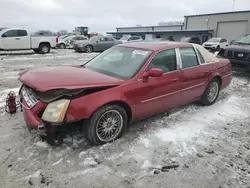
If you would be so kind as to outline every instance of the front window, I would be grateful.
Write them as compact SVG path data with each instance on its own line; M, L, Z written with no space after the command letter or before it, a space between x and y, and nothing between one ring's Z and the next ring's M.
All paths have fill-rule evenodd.
M240 44L250 44L250 35L245 35L240 37L234 41L233 42L233 43Z
M91 37L89 40L92 42L94 42L99 40L99 37L98 37L94 36L96 37Z
M144 50L140 49L127 47L115 46L105 51L88 62L84 65L87 68L103 74L121 79L126 80L132 77L137 73L148 58L152 53L152 51L148 50Z
M212 38L207 41L209 42L220 42L221 39L219 38Z

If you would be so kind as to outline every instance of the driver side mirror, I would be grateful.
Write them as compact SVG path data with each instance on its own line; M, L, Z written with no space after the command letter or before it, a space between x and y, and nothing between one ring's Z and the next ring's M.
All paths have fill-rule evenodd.
M7 36L8 35L4 34L3 33L2 38L6 38Z
M143 79L148 79L150 77L159 77L163 75L163 70L158 68L153 68L148 71L145 71L142 76Z

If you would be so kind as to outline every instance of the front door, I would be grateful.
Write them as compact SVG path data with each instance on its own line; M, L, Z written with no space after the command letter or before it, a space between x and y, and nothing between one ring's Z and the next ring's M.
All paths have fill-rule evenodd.
M142 80L139 80L136 87L143 91L143 95L139 96L135 99L136 105L136 119L142 119L146 117L149 117L155 114L164 112L179 105L181 94L180 95L181 86L179 80L181 73L177 64L175 49L165 50L160 52L154 56L148 67L148 70L152 68L159 68L163 70L164 74L160 77L154 78L150 78L146 81Z
M17 30L10 30L8 31L7 31L1 35L1 45L3 49L9 50L14 49L18 49L17 46L21 45L19 44L20 42L15 38L18 38L18 34Z
M196 52L193 47L184 47L186 48L181 48L179 49L181 58L181 72L180 81L182 92L181 91L181 96L182 104L186 104L192 101L199 99L205 90L208 83L209 75L211 72L212 68L211 64L204 64L204 60L198 50L196 55Z

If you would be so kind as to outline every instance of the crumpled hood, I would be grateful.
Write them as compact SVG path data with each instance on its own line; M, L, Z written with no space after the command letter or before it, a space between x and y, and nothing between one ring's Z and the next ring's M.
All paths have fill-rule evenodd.
M236 51L245 52L249 52L250 54L250 45L245 45L241 44L243 45L231 45L225 48L225 50Z
M47 67L45 68L39 68L25 71L19 74L20 75L19 80L26 85L38 91L43 92L54 89L81 89L99 87L115 86L119 85L125 81L112 77L99 73L93 71L85 68L69 67Z

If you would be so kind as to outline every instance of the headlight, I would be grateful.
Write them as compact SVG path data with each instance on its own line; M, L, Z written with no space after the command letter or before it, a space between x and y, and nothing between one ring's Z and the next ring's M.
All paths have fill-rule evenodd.
M47 121L53 123L59 123L63 122L64 118L70 102L70 100L62 99L63 100L54 101L56 102L49 103L44 112L42 116L42 120Z

